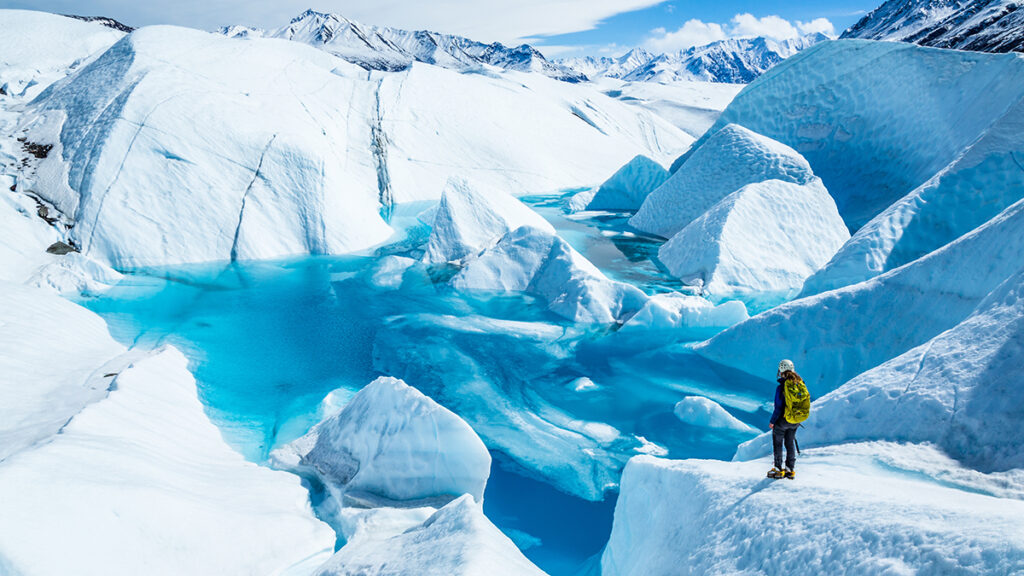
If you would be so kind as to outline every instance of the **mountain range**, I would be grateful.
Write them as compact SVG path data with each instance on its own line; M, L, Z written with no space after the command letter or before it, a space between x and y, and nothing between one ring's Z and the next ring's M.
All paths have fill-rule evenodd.
M903 41L925 46L987 52L1024 52L1024 4L1016 0L889 0L868 14L856 24L843 33L842 38L855 38Z

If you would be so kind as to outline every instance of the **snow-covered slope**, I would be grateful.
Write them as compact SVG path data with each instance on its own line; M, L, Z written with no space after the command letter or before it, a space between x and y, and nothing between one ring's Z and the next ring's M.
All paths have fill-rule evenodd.
M611 280L595 266L557 235L531 226L523 226L506 234L496 245L486 250L466 265L450 282L458 290L495 291L519 291L535 295L545 302L551 311L579 323L610 323L629 317L643 306L647 296L633 285Z
M988 52L1024 51L1024 13L1019 2L1012 0L888 0L843 33L842 38L856 38L910 42L926 46Z
M985 224L954 242L911 263L865 282L784 304L725 331L697 347L697 352L710 359L768 379L775 373L774 362L781 358L793 358L813 397L820 397L857 375L928 341L967 318L990 293L1018 270L1024 258L1024 240L1020 233L1024 226L1024 203L1022 199Z
M221 29L221 33L233 37L249 38L259 36L285 39L309 44L369 70L396 71L406 69L415 61L460 70L480 68L486 65L508 70L537 73L566 82L586 81L586 76L545 58L539 51L526 44L511 48L498 43L484 44L463 37L422 30L412 31L360 24L337 14L325 13L308 10L292 20L287 26L268 32L246 27L232 26Z
M695 138L699 138L712 126L721 113L745 85L690 81L681 81L664 84L645 82L627 82L610 78L602 78L594 83L606 94L632 106L651 111Z
M687 153L685 161L666 182L649 194L638 211L628 222L639 230L670 238L730 194L749 184L773 179L803 185L811 181L814 175L808 162L791 148L738 125L728 124L701 139L700 146Z
M377 212L392 202L438 197L447 178L454 174L470 175L487 186L517 193L596 183L611 165L620 165L639 152L660 160L686 147L692 138L659 118L597 93L592 87L567 84L535 74L508 72L501 76L460 73L418 63L402 73L370 73L300 43L261 39L242 41L180 28L154 27L137 30L77 74L53 87L35 101L23 120L32 141L53 145L32 187L76 223L71 236L86 254L120 267L233 258L262 258L291 254L348 252L377 244L391 233Z
M0 10L0 69L0 94L33 97L54 81L66 75L69 69L77 68L95 54L104 50L121 38L124 34L98 23L82 21L63 16L43 12L20 10Z
M789 299L797 294L807 277L827 262L850 236L831 198L819 179L813 178L804 184L773 179L749 184L728 195L676 234L658 250L658 258L672 274L688 284L699 286L716 301L739 297L770 305Z
M343 495L394 502L449 500L466 493L481 502L492 460L481 440L463 420L426 396L397 379L381 377L360 390L341 412L326 419L275 458L281 463L290 464L317 477L340 504ZM289 457L289 451L299 457L297 462L281 462Z
M168 348L102 380L110 389L109 395L77 412L47 443L0 461L0 558L0 570L6 574L31 575L199 574L278 573L301 564L307 572L327 558L333 549L335 534L312 515L308 493L295 476L257 466L229 448L205 414L183 354ZM36 337L34 341L46 348L54 359L67 351Z
M958 489L945 481L960 471L956 464L918 447L881 443L804 451L795 481L765 479L765 473L772 464L766 459L750 462L727 462L704 460L663 460L647 456L635 456L625 468L611 536L602 558L603 576L643 576L722 574L785 575L803 573L875 576L879 574L1015 574L1024 571L1024 501L990 496L984 489L984 481Z
M381 537L369 535L352 540L315 572L316 576L394 576L403 575L442 576L545 576L543 572L526 559L511 540L497 528L484 516L481 505L466 495L444 506L422 523L397 534Z
M718 119L716 126L736 123L788 145L803 155L826 185L849 227L854 231L962 156L964 151L998 123L1024 97L1024 60L1014 55L999 55L937 50L899 43L844 40L817 44L782 63L743 90Z

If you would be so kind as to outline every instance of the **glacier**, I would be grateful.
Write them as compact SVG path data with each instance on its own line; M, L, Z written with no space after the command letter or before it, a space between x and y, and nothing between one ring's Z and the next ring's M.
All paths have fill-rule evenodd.
M638 210L649 193L661 186L669 178L669 174L663 167L647 157L641 155L636 157L621 168L600 186L586 208L590 210Z

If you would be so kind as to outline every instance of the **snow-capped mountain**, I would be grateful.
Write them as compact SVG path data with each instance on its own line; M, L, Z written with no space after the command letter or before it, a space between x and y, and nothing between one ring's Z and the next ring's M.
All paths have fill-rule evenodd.
M617 78L629 81L658 82L671 82L681 80L692 80L725 83L749 83L775 65L802 50L829 38L820 32L793 39L778 41L762 37L724 40L676 52L653 55L641 48L636 48L618 58L572 58L559 61L559 63L593 79L600 77Z
M580 82L588 79L584 75L547 60L539 51L526 44L515 47L508 47L500 43L486 44L458 36L427 31L414 31L360 24L339 15L308 10L278 30L268 31L242 26L231 26L220 29L221 33L231 37L260 36L285 39L309 44L367 69L393 71L406 69L414 62L421 62L454 69L464 69L489 65L508 70L535 72L566 82Z
M843 33L842 37L902 41L926 46L988 52L1024 51L1024 11L1020 2L1015 0L888 0Z

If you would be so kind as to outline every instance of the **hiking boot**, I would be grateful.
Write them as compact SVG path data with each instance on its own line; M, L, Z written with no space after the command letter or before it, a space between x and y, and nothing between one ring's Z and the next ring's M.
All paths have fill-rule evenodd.
M787 479L795 479L795 473L794 469L790 468L787 468L784 473L784 477Z
M768 478L776 479L780 479L785 477L785 472L777 467L773 467L767 474Z

